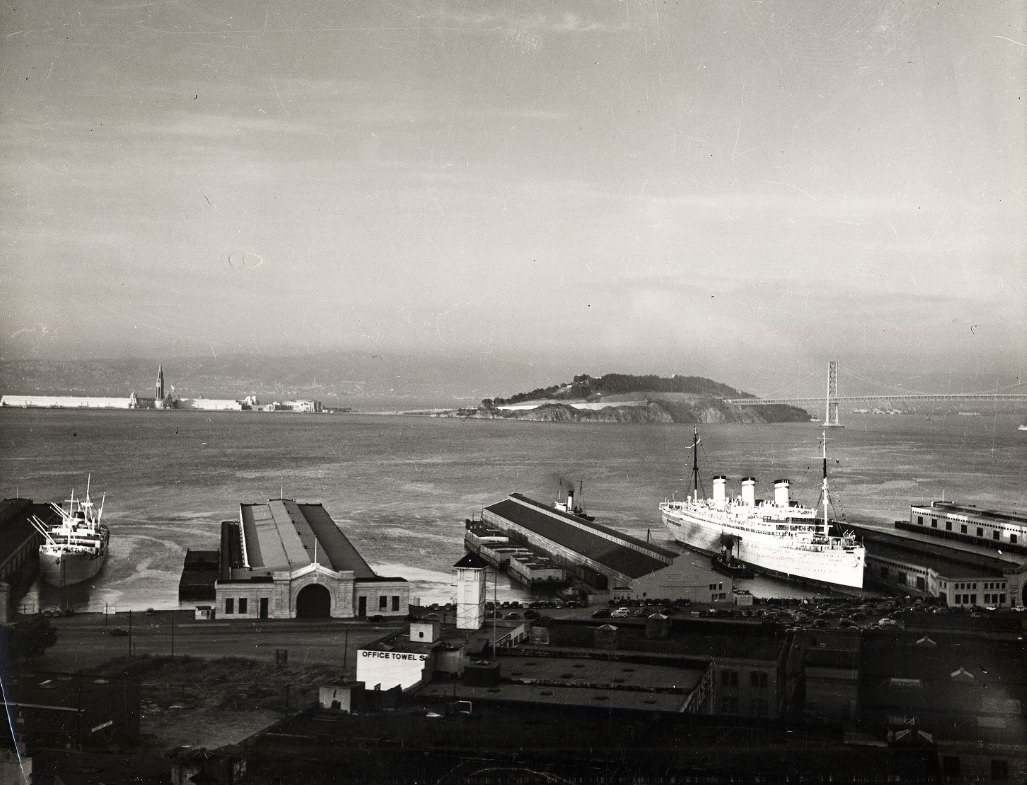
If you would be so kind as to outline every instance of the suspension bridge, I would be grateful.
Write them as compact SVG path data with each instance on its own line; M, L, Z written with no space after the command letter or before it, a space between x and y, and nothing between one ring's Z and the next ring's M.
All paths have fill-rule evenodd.
M838 395L838 361L829 361L826 395L811 397L790 397L784 396L724 399L726 403L738 405L755 406L782 404L798 405L817 404L824 407L825 414L824 427L843 427L839 420L838 405L842 403L898 401L990 401L1027 403L1027 392L1023 383L991 391L951 393L937 393L898 391L873 392L863 395ZM850 372L853 377L872 384L878 383ZM1019 392L1008 392L1017 388Z

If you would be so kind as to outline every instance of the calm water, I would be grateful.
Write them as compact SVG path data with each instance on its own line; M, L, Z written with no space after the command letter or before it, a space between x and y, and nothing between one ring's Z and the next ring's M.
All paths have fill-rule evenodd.
M689 475L691 426L611 424L562 424L360 415L0 410L0 494L44 500L64 500L73 487L81 491L90 472L95 496L106 490L105 520L113 529L111 558L92 586L72 587L66 600L94 610L177 606L177 585L186 549L217 549L220 520L237 518L239 502L284 497L322 504L379 573L403 575L413 582L412 595L427 602L453 599L451 565L461 557L463 520L516 490L546 502L555 498L559 477L584 482L584 505L602 522L637 536L666 540L655 506L667 496L683 492ZM829 431L832 486L840 511L852 519L887 524L908 515L909 503L942 498L1027 512L1027 432L1019 432L1015 416L882 416L847 414L845 429ZM702 426L700 457L704 478L723 472L737 494L741 476L757 476L761 495L772 495L771 483L780 476L792 479L792 497L813 505L819 496L819 429L815 424ZM54 589L33 589L25 603L48 605L62 601ZM519 587L499 584L500 598L524 597Z

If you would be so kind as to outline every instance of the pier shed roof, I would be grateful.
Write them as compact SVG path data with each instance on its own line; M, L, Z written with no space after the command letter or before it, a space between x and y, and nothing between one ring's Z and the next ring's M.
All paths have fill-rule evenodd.
M1013 555L998 555L998 552L986 553L968 550L963 547L954 547L927 534L918 531L896 530L892 531L879 529L866 525L846 524L862 538L869 558L881 557L906 562L912 565L931 567L947 579L959 579L987 576L998 577L1011 570L1018 570L1022 561Z
M568 513L560 511L514 492L508 499L489 506L486 510L599 564L614 572L633 578L644 576L666 566L677 557L673 552Z
M251 570L294 570L316 562L337 571L352 571L356 579L373 579L377 576L320 503L298 503L289 499L277 499L262 503L244 503L240 505L240 520L245 542L246 560Z

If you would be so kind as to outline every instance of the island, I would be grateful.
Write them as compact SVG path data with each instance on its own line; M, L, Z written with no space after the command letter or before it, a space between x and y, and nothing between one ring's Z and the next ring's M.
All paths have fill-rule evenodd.
M787 405L751 405L728 403L728 399L757 398L751 394L703 377L675 375L668 377L611 373L596 377L585 374L574 376L571 382L560 383L511 396L483 399L478 407L430 413L436 416L458 416L468 418L514 419L538 421L571 421L661 423L771 423L808 421L811 415L803 409Z

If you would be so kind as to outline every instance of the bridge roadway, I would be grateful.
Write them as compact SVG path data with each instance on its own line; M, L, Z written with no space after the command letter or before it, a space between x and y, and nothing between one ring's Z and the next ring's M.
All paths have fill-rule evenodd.
M1009 402L1027 402L1027 393L1008 393L1004 394L986 393L926 394L886 394L851 396L838 396L830 399L832 403L863 402L882 400L947 401L985 400ZM818 397L738 398L723 399L727 404L744 405L796 404L809 403L824 404L827 400L826 396Z

